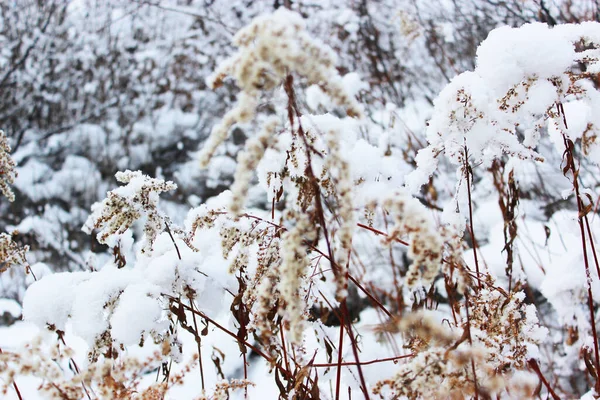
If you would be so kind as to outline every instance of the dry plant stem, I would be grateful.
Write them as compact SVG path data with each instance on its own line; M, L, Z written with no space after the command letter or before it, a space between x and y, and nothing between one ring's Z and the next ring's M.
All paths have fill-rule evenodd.
M503 289L488 282L479 275L473 273L467 270L466 273L479 282L479 286L486 285L490 288L501 293L504 297L508 297L508 294ZM367 291L351 276L348 278L357 285L371 300L375 301L386 314L391 317L391 315L377 300L374 296ZM388 236L388 234L384 232L357 222L357 226L368 230L373 232L377 234L377 235ZM408 246L408 243L399 239L395 239L396 242L403 244ZM448 264L452 263L449 260L442 258L442 262ZM313 248L313 250L319 252L318 249ZM328 257L321 252L320 252L324 257Z
M362 378L362 370L361 366L366 364L361 362L358 358L357 348L354 334L352 329L351 321L345 326L344 323L350 320L345 298L340 305L341 314L335 311L335 309L323 293L319 291L324 300L340 321L340 336L338 348L338 358L337 363L333 365L337 367L336 396L336 400L339 400L339 390L341 386L341 368L344 364L342 361L342 351L344 332L344 326L347 332L352 344L353 353L356 361L352 365L356 366L359 373L359 378ZM366 389L366 382L363 381L364 385L361 389L366 398L369 399L369 395ZM367 362L368 364L373 362Z
M588 217L587 214L584 216L584 220L586 225L586 229L588 233L588 235L590 239L590 243L592 250L592 251L599 280L600 278L600 266L598 258L596 253L594 241L591 230Z
M361 228L366 229L378 235L388 236L388 234L384 232L368 226L361 223L357 223L357 226ZM409 243L400 239L395 238L394 241L395 241L406 246L409 246Z
M276 368L288 379L293 378L292 374L289 370L282 367L278 364L272 358L256 347L246 341L241 339L235 334L218 323L199 310L193 309L182 303L177 298L164 294L165 297L176 303L188 311L198 315L206 320L225 333L230 336L235 340L240 342L251 349ZM408 354L395 357L365 361L361 362L361 361L341 363L341 366L355 366L359 368L363 365L369 365L373 364L393 361L401 359L413 357L413 354ZM333 364L310 364L311 367L320 368L329 368L340 365L337 363ZM368 397L368 391L366 395Z
M246 352L243 352L242 355L243 359L244 371L244 380L248 380L247 361L247 357ZM247 399L248 397L248 390L246 385L244 388L244 398Z
M494 185L498 193L498 203L502 213L504 221L504 226L503 231L505 244L503 251L506 251L506 266L505 270L508 280L508 292L511 292L513 288L513 275L514 253L513 245L514 241L517 236L517 225L515 220L516 208L518 204L519 194L517 187L515 183L512 170L509 174L507 183L504 182L504 165L495 160L491 168Z
M354 283L375 305L389 317L391 318L392 316L391 312L387 310L383 304L371 293L367 290L364 287L358 280L351 275L348 275L348 279ZM260 217L245 213L239 216L242 217L252 219L266 223L282 231L287 231L287 229L282 226L271 221L265 220ZM357 222L357 226L371 231L379 235L388 236L386 233ZM329 256L310 243L305 243L314 251L318 253L323 257L330 261ZM395 239L397 242L408 246L408 243L399 239ZM219 212L216 214L227 214L227 212Z
M79 369L77 364L74 359L70 356L69 360L73 366L74 369L77 374L80 374L80 369ZM57 331L58 337L65 347L67 347L66 343L64 339L64 333L61 331ZM83 389L86 394L86 397L90 400L91 400L91 397L83 381L81 384ZM93 393L93 390L90 386L90 389Z
M414 354L410 354L373 360L368 361L364 361L359 364L363 366L393 361L401 360L402 359L414 357ZM310 366L317 368L328 368L335 367L339 365L344 366L355 366L358 364L355 362L344 362L340 363L333 363L313 364Z
M284 86L288 99L288 116L290 124L290 129L294 130L294 116L298 121L298 127L297 131L304 144L307 161L306 172L310 181L313 186L316 210L326 243L330 260L334 274L336 277L340 274L339 267L335 264L333 250L330 241L321 198L321 190L316 178L312 169L312 158L309 144L300 121L301 114L298 109L295 96L295 92L293 88L293 79L292 75L288 75Z
M472 239L474 259L479 290L483 289L482 288L482 284L480 278L480 272L477 253L477 243L474 232L473 223L472 201L471 192L471 186L472 170L468 162L468 150L465 144L464 149L464 161L465 175L467 186L468 199L469 213L469 218L470 234Z
M456 292L451 284L452 278L448 274L444 273L444 282L446 291L448 294L448 301L451 311L455 327L458 326L458 321L456 313L456 305L458 302L456 298Z
M182 260L181 254L179 249L176 243L169 226L168 223L165 223L165 228L176 250L177 255L179 260Z
M468 290L465 290L465 308L467 320L467 332L469 343L471 347L473 346L471 334L471 327L469 309L469 295ZM475 400L478 400L478 393L479 391L475 366L474 360L475 359L471 358L471 364L473 375L474 386Z
M403 305L402 288L398 281L398 273L396 264L394 260L393 247L390 245L388 248L390 262L390 266L392 270L393 282L394 287L396 291L396 295L395 297L397 310L403 310ZM386 231L389 231L388 221L385 215L385 210L382 209L383 219L385 226Z
M391 318L392 316L391 312L387 310L383 304L371 293L367 290L364 287L356 278L349 274L348 276L348 280L352 281L371 301L389 317ZM309 244L310 249L320 254L324 258L328 259L327 255L317 248Z
M287 370L291 370L290 369L288 361L288 357L287 352L285 339L284 335L284 331L281 319L280 319L279 323L279 327L282 344L284 363Z
M344 325L342 322L340 325L339 339L338 348L338 352L336 376L336 389L335 400L339 400L341 383L342 358L343 339L344 335ZM341 322L341 317L340 320Z
M323 205L321 199L321 191L316 177L312 169L311 153L311 149L301 124L300 121L301 114L298 109L293 86L293 79L292 75L288 75L286 79L284 87L288 98L288 116L292 132L294 127L294 116L298 121L298 127L297 131L304 144L307 161L306 172L313 187L316 211L319 221L326 243L330 262L336 279L340 279L340 274L343 273L339 265L336 265L333 250L330 240ZM357 366L358 373L361 384L361 388L366 399L370 399L364 376L360 363L357 346L352 329L352 323L350 319L345 298L341 299L342 321L341 326L346 325L352 348ZM347 273L345 278L347 279Z
M273 365L289 379L291 377L291 373L287 370L276 363L270 356L266 354L257 347L244 340L240 338L235 334L212 319L200 310L192 309L188 306L184 304L178 299L174 297L167 294L162 294L167 298L176 303L182 307L186 310L203 318L225 333L230 336L235 340L239 342L248 347L254 351L261 357Z
M196 314L192 312L192 317L195 331L197 336L195 339L197 345L198 357L199 368L201 381L201 386L203 393L205 390L205 384L202 357L201 342L200 337L197 332L199 332L197 323ZM193 311L194 305L193 300L190 295L189 299L190 307Z
M578 219L578 223L580 228L582 248L583 253L587 287L588 295L588 305L590 316L590 322L594 344L594 349L596 377L595 388L596 393L600 393L600 377L597 375L600 370L600 363L599 344L597 332L595 324L595 314L593 300L593 296L591 284L591 276L587 250L584 223L585 210L580 197L580 190L578 180L578 171L575 165L573 151L574 143L563 134L563 139L565 147L564 157L566 160L567 164L563 170L565 172L570 170L573 176L573 187L575 192L579 214ZM566 119L561 105L559 105L559 110L562 110L563 118L566 128Z
M536 360L531 358L528 362L529 367L534 370L534 371L538 376L541 381L546 387L549 393L552 397L555 400L560 400L560 398L553 389L549 383L543 375Z
M343 363L342 360L342 352L344 333L344 324L340 323L340 327L338 347L338 353L337 362L331 366L336 366L336 381L335 400L339 400L341 384L341 372ZM328 306L332 311L341 323L343 320L343 317L338 312L335 307L331 304L325 295L319 290L319 293Z
M359 281L351 275L348 275L348 279L354 283L373 303L389 317L391 318L392 316L391 312L387 310L387 309L375 296L365 289Z
M349 336L351 341L351 345L355 360L357 364L356 366L358 371L359 377L361 384L361 388L365 397L365 399L369 400L370 398L360 361L358 353L358 349L355 336L352 327L352 323L349 316L349 312L347 306L347 302L344 297L341 304L342 314L347 325L347 332Z

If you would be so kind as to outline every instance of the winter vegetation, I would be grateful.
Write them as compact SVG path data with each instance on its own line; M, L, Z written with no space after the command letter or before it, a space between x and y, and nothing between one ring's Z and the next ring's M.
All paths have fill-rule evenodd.
M506 399L600 398L600 209L600 4L590 0L319 1L165 0L19 0L0 3L0 394L5 399Z

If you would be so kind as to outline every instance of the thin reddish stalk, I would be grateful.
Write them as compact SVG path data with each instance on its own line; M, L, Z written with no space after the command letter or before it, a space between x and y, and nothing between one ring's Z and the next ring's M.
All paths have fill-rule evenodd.
M591 276L585 235L584 220L585 213L580 194L580 190L578 180L578 176L579 172L575 166L574 160L573 149L574 143L563 134L563 140L565 147L564 157L567 163L564 172L570 170L573 176L573 187L575 192L578 209L578 222L580 229L582 247L586 277L588 297L588 305L590 317L590 322L594 344L594 350L596 377L595 389L596 393L600 393L600 378L598 375L600 371L600 356L599 343L595 320L595 315L592 288L592 280ZM558 107L563 116L564 123L566 128L566 118L560 102Z
M298 127L297 131L304 144L305 152L307 159L306 172L314 191L314 202L319 223L322 230L334 275L337 280L343 279L348 280L347 267L346 271L342 270L341 265L336 264L333 250L330 239L323 206L321 198L321 189L312 168L311 153L311 148L303 129L300 120L301 115L298 108L293 87L293 79L292 75L288 75L286 79L284 87L288 98L288 117L290 121L290 125L293 130L294 115L298 121ZM356 341L352 329L352 323L350 319L345 298L341 300L342 322L341 326L346 325L347 330L356 362L362 390L366 399L369 399L368 391L360 363ZM341 328L340 337L344 336Z
M357 223L356 225L361 228L365 229L377 234L378 235L388 236L388 234L382 231L376 229L372 227L365 225L361 223ZM409 247L409 243L405 241L395 238L394 239L395 241L402 244Z
M339 341L338 346L338 352L336 376L336 385L335 400L339 400L341 383L342 358L343 339L344 335L344 324L340 323ZM341 322L341 317L340 320Z
M472 239L474 259L479 290L483 289L482 288L482 284L480 278L480 272L478 259L477 252L477 243L474 231L473 222L472 198L471 193L471 187L472 171L469 165L468 160L468 150L465 144L464 149L465 177L466 177L468 199L469 215L469 223L471 239Z
M410 354L393 357L391 357L360 362L360 365L369 365L386 362L395 361L402 359L414 357L414 354ZM355 362L344 362L340 363L330 363L312 364L311 367L322 368L328 368L335 367L339 365L344 366L355 366L359 363Z
M246 352L242 352L243 361L244 369L244 378L247 382L248 378L247 363L247 359ZM244 398L247 399L248 397L248 387L246 384L244 387Z
M255 352L261 357L273 365L289 379L291 375L290 372L284 368L280 366L269 356L257 347L251 344L245 340L238 338L237 335L221 325L214 320L207 316L206 314L199 310L192 309L188 306L180 302L180 300L174 297L167 294L162 294L162 295L175 302L188 311L194 313L203 318L225 333L243 344L251 349Z
M591 230L588 217L587 218L587 214L584 218L588 235L590 239L590 244L592 249L592 253L594 258L596 269L598 276L599 280L600 278L600 266L598 258L596 253L594 241Z
M546 387L547 388L549 393L552 397L555 400L560 400L560 396L558 396L549 383L543 375L536 360L531 358L528 362L529 367L534 370L534 371L538 376L541 381Z
M358 353L358 349L356 341L352 327L352 323L349 316L346 299L343 299L341 305L342 313L344 316L344 320L347 325L347 332L351 341L351 345L355 360L357 364L356 367L358 371L360 381L362 390L366 400L369 400L370 398L361 365Z
M351 275L348 275L349 280L355 284L372 302L376 304L378 308L382 310L387 316L391 318L392 316L391 312L387 310L383 304L372 294L364 288L360 282Z
M402 288L399 282L398 277L399 273L398 269L394 260L393 247L388 245L388 249L391 269L392 269L393 283L396 293L395 297L397 310L403 310L403 299ZM388 221L385 214L385 210L382 209L383 219L386 231L390 230L389 229Z
M195 339L196 343L197 343L197 347L199 359L198 359L201 381L201 386L204 393L205 389L205 385L202 358L201 344L198 327L196 317L196 315L192 313L192 317L195 331L197 336ZM189 299L191 308L194 309L193 301L191 297Z
M67 347L66 343L64 339L64 332L57 330L57 334L59 339L63 344L66 348ZM76 373L80 375L80 371L77 364L74 359L71 356L69 359L74 368ZM82 382L81 384L84 391L85 392L88 399L91 400L91 397L84 383ZM90 389L93 393L93 390L90 386Z
M284 361L286 369L289 370L289 366L287 353L286 344L284 336L284 332L281 320L279 322L279 327L282 344L283 354Z
M357 347L348 312L346 301L345 299L341 302L339 308L342 314L335 312L335 309L322 292L319 292L325 301L339 319L340 323L340 337L338 349L338 359L335 365L338 366L337 371L336 394L339 397L339 389L341 386L341 367L342 363L341 358L342 358L343 332L345 327L350 339L355 361L354 365L356 366L359 374L359 378L361 382L361 388L366 399L370 399L361 366L362 365L359 359ZM338 400L337 396L336 400Z

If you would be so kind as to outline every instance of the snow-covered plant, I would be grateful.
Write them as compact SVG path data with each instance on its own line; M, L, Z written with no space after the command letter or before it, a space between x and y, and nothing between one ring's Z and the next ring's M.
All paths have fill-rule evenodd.
M0 272L4 271L11 266L18 265L28 266L28 263L26 259L26 254L29 250L29 246L21 246L13 241L13 236L6 233L0 233Z
M79 5L45 9L40 20L49 22L32 43L66 50L90 83L69 97L45 97L92 109L77 120L56 104L57 127L32 120L30 131L10 128L22 150L15 158L29 184L15 180L15 193L58 215L49 226L35 213L14 226L26 236L0 235L0 255L6 264L28 262L17 237L33 249L27 257L37 262L48 257L31 233L44 230L67 268L79 264L81 271L52 273L30 284L23 302L23 317L29 327L58 338L49 357L40 344L18 352L15 345L0 353L0 376L5 394L35 380L46 395L67 398L271 398L290 399L391 398L520 398L597 396L600 391L600 349L596 329L600 272L594 239L600 231L596 218L597 116L599 24L559 25L531 24L492 31L471 60L483 26L550 16L554 9L530 13L533 2L510 2L525 8L510 15L489 16L490 5L459 0L434 11L424 2L325 2L315 5L274 2L245 4L193 1L134 4L111 0L95 20ZM94 190L103 194L114 171L111 156L119 158L121 186L94 205L83 230L96 236L89 247L77 247L85 240L60 227L85 217L89 202L70 203L70 194L86 193L86 176L94 177ZM7 81L25 80L44 57L37 55L8 73ZM44 74L67 74L69 61L53 53ZM89 31L71 50L59 38ZM186 161L187 150L208 135L199 152ZM435 101L430 100L445 77L450 82ZM416 111L433 114L426 129ZM76 155L54 152L70 142ZM102 21L99 27L80 28L81 21ZM107 159L96 163L91 155L107 153ZM177 189L175 197L158 199L161 194ZM53 115L35 100L34 110ZM476 32L458 32L458 26L472 26ZM160 31L150 28L154 19L162 23ZM475 69L450 79L473 63ZM450 14L465 18L453 25ZM64 342L81 347L71 353ZM205 83L199 76L215 70ZM11 225L19 219L6 211ZM85 59L86 46L96 49ZM106 31L110 41L95 35Z
M74 350L61 343L47 347L38 336L20 352L0 352L0 360L5 376L12 377L35 377L43 382L37 387L38 393L49 398L59 398L67 400L87 399L128 399L132 398L148 400L161 399L173 388L182 384L184 376L190 373L196 361L195 357L179 372L170 376L167 380L149 385L142 384L145 375L156 368L164 356L159 349L144 359L128 356L117 359L105 359L99 362L90 364L81 369L74 360ZM0 392L5 396L11 388L12 380L6 380L0 387ZM74 370L74 376L65 372L70 368Z
M393 397L404 396L411 398L456 398L481 395L489 396L516 395L520 398L535 398L537 379L534 373L527 370L527 362L536 355L537 347L546 335L545 329L539 327L534 308L523 303L524 293L520 292L508 294L494 289L483 289L473 297L469 297L468 309L464 315L465 319L454 324L455 330L450 329L439 321L440 314L418 312L400 319L397 328L404 333L408 347L415 357L400 367L394 378L378 382L374 389L374 393Z
M493 31L477 50L477 64L474 71L460 74L447 85L434 102L434 113L427 127L428 146L419 152L416 158L417 168L407 179L407 187L416 192L437 169L439 155L443 153L451 163L460 167L460 176L465 177L469 174L468 169L477 166L489 169L493 161L505 156L542 161L543 157L535 151L540 139L540 132L549 120L551 127L564 126L561 110L569 104L580 109L582 118L576 118L576 127L571 132L575 139L585 136L585 152L592 152L597 122L591 114L584 111L598 102L598 91L589 80L598 68L600 39L596 22L577 25L565 25L550 27L544 24L527 24L520 28L503 27Z
M287 96L287 105L283 110L289 131L275 137L278 120L272 117L267 122L259 135L249 139L238 158L238 165L232 189L233 199L230 209L234 215L240 215L253 171L260 168L260 178L267 187L272 205L285 194L295 202L287 201L291 212L283 214L285 220L296 221L296 226L282 235L280 277L277 287L282 300L281 311L292 331L291 339L295 344L301 338L303 317L306 307L300 298L301 281L307 276L310 263L303 260L308 249L306 242L316 239L314 221L323 229L327 241L332 240L328 235L321 195L331 195L340 206L341 224L336 236L341 248L331 260L337 283L337 296L343 299L347 280L345 270L351 248L351 239L354 226L353 205L351 199L352 184L347 163L339 153L338 129L333 127L325 133L325 143L319 141L320 131L304 129L293 83L293 76L296 75L305 80L305 84L315 84L339 106L344 107L348 115L358 117L362 115L362 111L355 99L346 92L342 80L335 68L335 57L330 49L308 35L304 29L304 22L300 16L282 8L271 15L258 18L236 35L233 42L240 48L235 55L225 61L210 80L213 87L219 86L227 75L232 75L241 91L237 104L215 128L200 154L201 165L206 165L234 123L245 122L255 117L259 96L282 86ZM279 154L288 151L287 159L281 160ZM325 162L312 159L328 155ZM291 179L290 187L283 185L285 179ZM289 139L293 144L289 148Z
M453 222L460 236L464 230L464 222L456 223L456 213L460 220L470 219L469 232L474 246L468 257L473 259L478 278L483 256L490 256L489 246L478 250L473 222L473 182L489 171L493 174L494 184L499 193L503 222L503 247L498 250L507 252L504 269L509 289L524 285L527 278L533 279L534 274L530 266L520 261L522 272L513 271L513 261L527 250L527 246L514 244L524 226L515 221L521 185L530 185L527 171L545 159L556 160L556 153L563 154L562 166L548 166L565 176L568 182L561 195L566 198L573 192L578 214L569 225L580 225L572 245L577 245L572 268L578 269L581 278L574 284L558 283L552 278L565 273L564 264L553 266L544 263L546 277L541 284L542 291L560 316L568 309L569 322L564 321L566 355L562 361L569 364L575 363L573 346L578 347L586 360L588 370L598 365L598 336L595 328L596 280L592 273L593 266L598 267L595 240L588 217L593 205L592 195L580 173L583 165L599 163L596 157L597 117L588 111L598 104L599 94L596 78L600 53L600 25L591 22L577 25L562 25L550 27L544 24L527 24L520 28L503 27L493 31L477 50L477 63L474 72L466 72L453 79L434 102L434 111L427 130L428 146L416 155L417 169L407 178L406 185L415 192L438 170L438 161L442 153L451 164L458 166L458 181L453 201L445 207L446 222ZM583 300L584 306L563 307L566 292ZM557 153L548 152L546 133ZM487 332L484 337L491 338L491 332ZM585 338L578 337L585 331Z
M100 203L96 203L92 208L92 213L84 226L84 231L89 234L95 229L99 229L97 236L99 243L108 244L114 247L116 236L122 235L137 220L143 216L147 219L144 226L145 242L141 252L151 252L153 244L159 233L168 227L164 217L158 208L158 194L176 189L178 187L172 182L148 177L137 171L128 171L118 172L115 176L118 181L127 185L107 192L107 198Z
M199 157L202 166L206 166L218 146L226 139L229 130L234 124L251 120L255 115L260 93L272 90L281 85L289 74L296 73L306 79L309 84L317 84L337 104L346 108L349 116L362 116L362 110L358 103L344 89L341 78L335 68L336 58L332 50L310 36L305 30L305 23L300 16L282 7L272 14L256 18L251 24L239 31L233 39L234 44L239 48L238 52L223 62L217 70L208 80L210 86L214 88L219 87L227 76L235 78L237 86L241 89L236 106L225 115L219 124L215 126Z

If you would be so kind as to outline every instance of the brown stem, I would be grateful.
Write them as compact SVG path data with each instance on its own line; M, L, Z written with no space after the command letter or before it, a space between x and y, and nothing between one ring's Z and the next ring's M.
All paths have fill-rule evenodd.
M471 185L472 171L470 166L468 162L468 150L465 144L464 149L464 154L465 174L467 185L468 200L469 212L469 218L470 234L472 239L474 259L479 290L483 289L482 288L482 284L480 278L480 272L477 253L477 242L475 236L473 225L473 212L472 208Z
M590 322L594 344L594 349L596 377L595 389L596 393L600 393L600 377L597 375L600 370L600 364L599 343L595 320L595 315L592 288L592 281L588 257L584 224L585 210L580 195L580 190L578 180L578 176L579 172L575 165L573 152L574 146L573 142L563 134L563 140L565 147L564 158L567 164L563 169L563 173L571 171L573 178L573 187L575 192L578 209L578 222L580 229L582 247L586 277L588 297L588 305L590 317ZM561 103L558 104L559 112L562 111L565 126L566 128L566 119Z
M552 397L555 400L560 400L560 396L558 396L549 383L543 375L536 360L531 358L528 362L529 367L534 370L534 371L542 382L547 388L549 393Z
M192 316L194 327L196 334L195 340L197 344L198 356L199 356L198 360L201 380L201 386L204 393L205 390L205 385L203 367L202 359L201 342L197 323L196 316L193 312ZM190 295L189 300L190 304L190 308L194 309L194 304L192 299Z
M192 309L188 306L184 304L178 299L172 296L163 293L162 295L181 306L188 311L201 317L212 324L220 330L251 349L257 354L268 362L272 365L276 365L274 366L289 379L291 377L291 373L287 370L279 365L269 356L257 347L251 344L245 340L240 338L234 333L221 325L201 311L200 310Z
M335 400L339 400L341 383L342 358L342 352L344 333L344 324L340 323L339 341L338 346L338 352L336 377L336 391ZM340 317L340 321L342 320Z
M395 361L402 359L414 357L416 355L411 353L411 354L404 355L373 360L365 361L360 362L360 365L369 365L386 362ZM310 366L317 368L328 368L335 367L339 365L344 366L355 366L358 364L355 362L344 362L340 363L331 363L313 364Z
M366 383L362 369L358 353L358 349L355 336L352 327L352 323L349 316L346 299L344 298L341 304L342 313L347 326L347 332L350 338L353 354L355 359L362 390L366 400L369 400L370 398Z
M286 344L284 336L284 331L283 326L281 320L279 322L279 327L282 344L283 354L284 361L286 369L289 370L289 366L287 353Z

